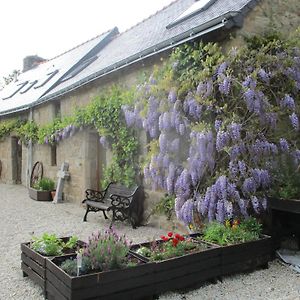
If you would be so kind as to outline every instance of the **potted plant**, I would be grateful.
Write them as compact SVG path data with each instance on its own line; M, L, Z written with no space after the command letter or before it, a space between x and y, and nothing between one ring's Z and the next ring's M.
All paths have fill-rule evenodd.
M111 299L112 298L116 299L120 298L133 299L144 297L153 293L153 287L151 283L153 275L154 263L147 263L129 252L130 243L125 236L119 236L112 228L102 233L97 233L92 235L84 247L75 255L69 255L57 257L46 261L47 294L54 299L86 299L102 297Z
M201 239L221 246L220 250L221 252L221 275L233 274L239 272L252 270L258 267L267 267L272 254L272 245L271 238L268 236L262 235L262 226L255 218L251 217L240 221L239 219L231 220L226 220L225 223L213 222L208 223L205 227Z
M84 243L75 236L59 238L54 234L45 233L39 237L33 237L31 241L26 243L21 243L21 268L23 272L23 277L29 276L32 280L43 288L44 292L46 291L46 273L45 269L46 263L46 259L53 256L57 256L65 254L75 253L78 248L83 247Z
M196 241L194 237L198 235L193 235L193 237L187 237L176 233L170 232L165 236L161 236L161 239L146 243L136 244L131 247L132 252L151 261L155 261L155 276L153 277L153 281L156 293L159 293L171 290L188 287L203 281L211 279L220 275L220 268L221 260L220 253L218 246L202 241Z
M40 179L33 187L29 187L29 195L33 200L42 201L52 201L52 198L51 191L53 191L55 187L55 183L52 179L44 177L45 178Z

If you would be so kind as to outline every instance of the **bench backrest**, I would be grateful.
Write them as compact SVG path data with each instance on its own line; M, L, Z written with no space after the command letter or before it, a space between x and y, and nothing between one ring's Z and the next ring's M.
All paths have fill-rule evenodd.
M133 196L137 190L138 188L137 186L133 188L128 188L122 185L117 184L113 183L110 183L107 188L105 194L104 198L105 200L110 197L110 195L114 194L121 195L127 197Z

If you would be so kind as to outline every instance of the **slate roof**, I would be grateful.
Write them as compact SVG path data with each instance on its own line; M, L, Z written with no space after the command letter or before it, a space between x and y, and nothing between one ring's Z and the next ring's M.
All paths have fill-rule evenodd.
M56 57L38 65L38 66L19 75L17 81L9 84L4 89L0 91L0 115L4 115L13 112L22 111L27 109L52 88L78 64L81 60L94 54L95 50L99 51L99 48L103 47L110 39L114 35L118 33L117 27L114 29L104 33ZM19 88L20 90L16 92Z
M212 1L212 5L188 19L173 26L170 26L175 19L193 4L196 0L176 0L158 12L124 32L114 37L98 54L94 61L76 75L65 81L60 80L56 86L31 100L33 105L53 99L90 82L144 58L166 50L189 39L204 35L212 31L222 28L230 28L234 26L241 26L244 14L256 4L259 0L220 0ZM3 110L1 100L0 101L0 115ZM19 101L25 101L20 98Z
M39 100L45 101L63 94L100 77L121 67L124 67L132 62L144 57L154 54L161 50L183 41L187 38L192 37L202 32L205 34L205 30L227 26L239 25L242 16L252 7L256 4L257 0L217 0L207 9L199 13L193 17L168 29L167 26L196 1L194 0L178 0L173 2L165 8L117 36L100 52L96 61L72 79L61 84ZM229 22L231 18L235 23ZM228 20L226 24L225 18Z

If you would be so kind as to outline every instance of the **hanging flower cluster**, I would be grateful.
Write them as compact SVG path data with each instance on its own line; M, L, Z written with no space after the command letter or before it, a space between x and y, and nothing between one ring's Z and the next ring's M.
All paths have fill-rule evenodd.
M199 58L198 82L191 86L189 81L190 88L182 93L184 82L179 74L188 74L189 68L178 70L179 62L170 61L171 67L167 67L158 75L153 74L149 80L138 87L138 92L133 106L123 106L127 126L133 126L145 130L151 138L149 159L144 168L145 181L154 188L176 195L175 208L177 217L186 224L193 223L193 213L197 212L211 221L215 219L222 223L226 219L242 216L246 217L250 214L259 214L265 210L267 205L266 195L272 184L272 171L276 160L283 155L293 156L295 164L299 164L299 132L300 48L282 42L280 47L270 48L274 45L270 42L257 51L246 47L238 51L232 51L225 57L221 55L221 51L214 45L210 45L212 50L205 57ZM215 64L211 65L215 57L223 59L215 59ZM192 69L195 74L195 62Z

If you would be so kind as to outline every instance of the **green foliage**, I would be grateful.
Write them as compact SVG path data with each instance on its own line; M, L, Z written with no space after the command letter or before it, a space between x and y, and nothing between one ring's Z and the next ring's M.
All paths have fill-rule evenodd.
M0 122L0 140L7 136L19 126L20 126L21 122L15 119L11 120L5 121Z
M276 166L273 171L274 175L273 184L272 189L270 193L273 197L277 197L285 199L299 199L300 195L300 164L296 169L293 159L289 156L283 155Z
M77 274L77 260L75 259L68 259L64 261L63 261L61 265L60 266L66 273L72 276L76 276ZM82 274L86 273L90 266L90 263L88 258L86 257L82 257L82 262L80 270L80 274Z
M30 141L28 140L32 140L33 143L37 141L38 137L38 133L39 129L37 125L34 121L28 121L23 124L15 129L17 136L20 137L21 141L25 143L26 144Z
M166 216L168 221L169 220L171 219L174 212L175 199L174 195L171 195L165 194L163 198L162 197L158 203L157 203L153 209L152 213L162 214Z
M31 245L30 245L32 249L44 255L49 256L61 255L62 254L64 249L74 249L78 240L77 237L74 236L70 238L70 242L65 243L59 238L54 234L51 234L45 233L40 237L33 237L32 240Z
M262 227L255 218L248 218L250 219L244 220L240 223L236 220L231 224L230 220L223 224L216 222L212 222L206 225L203 234L203 239L206 241L218 244L219 245L227 245L241 243L245 242L259 239L262 229Z
M50 191L54 190L55 186L55 182L52 179L45 177L41 179L34 185L34 187L35 189L45 191Z

